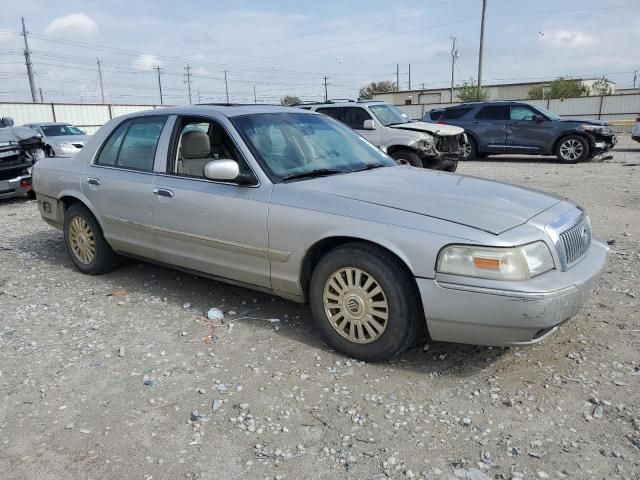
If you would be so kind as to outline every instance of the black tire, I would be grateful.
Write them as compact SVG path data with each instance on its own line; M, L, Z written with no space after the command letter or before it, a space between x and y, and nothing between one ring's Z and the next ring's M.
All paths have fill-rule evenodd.
M27 192L27 197L32 200L36 199L36 192L32 189Z
M434 169L450 172L454 172L457 170L458 164L458 160L456 159L445 159L440 161L438 166Z
M44 149L45 157L52 157L53 155L53 154L52 150L50 146L46 145Z
M470 160L474 160L474 159L479 157L477 149L477 145L474 139L468 136L468 146L463 152L462 160L466 161Z
M390 155L398 164L405 165L409 165L420 168L425 168L422 160L418 154L408 149L400 149L395 151Z
M586 139L578 135L568 135L558 140L555 149L555 154L560 162L568 164L573 164L587 160L590 156L590 148ZM572 145L574 149L570 149Z
M352 242L341 246L329 252L319 261L312 274L309 295L311 310L316 324L328 343L344 354L365 361L381 361L390 359L407 349L420 337L422 331L420 327L424 321L419 295L412 275L401 262L386 250L366 243ZM358 268L375 280L382 290L388 306L386 328L380 333L378 338L365 343L357 343L342 336L331 323L327 314L323 297L328 281L342 268ZM350 323L346 320L340 326ZM348 302L344 300L345 309Z
M92 213L81 203L74 203L65 211L64 224L64 240L67 251L77 269L86 274L93 275L97 275L109 272L116 268L119 263L119 257L111 248L104 238L102 230ZM90 261L84 261L75 253L70 240L70 226L73 221L77 217L85 222L90 232L89 236L93 241L95 246L94 251L94 255Z

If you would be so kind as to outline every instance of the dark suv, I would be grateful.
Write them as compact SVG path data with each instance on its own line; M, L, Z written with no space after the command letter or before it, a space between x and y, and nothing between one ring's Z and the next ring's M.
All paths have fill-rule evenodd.
M425 121L459 126L464 128L470 140L464 155L465 159L479 158L497 154L516 154L555 155L563 163L573 163L588 160L609 150L616 144L616 138L611 126L605 122L596 120L587 120L565 119L541 107L521 102L503 101L505 102L486 102L463 104L446 108L431 110L425 114Z

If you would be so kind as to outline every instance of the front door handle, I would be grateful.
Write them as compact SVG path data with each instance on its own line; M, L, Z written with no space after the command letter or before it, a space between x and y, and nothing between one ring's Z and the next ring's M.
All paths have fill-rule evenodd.
M101 185L101 181L99 179L91 177L87 178L87 184L98 186Z
M162 188L154 188L153 191L154 194L160 196L172 198L175 194L170 190Z

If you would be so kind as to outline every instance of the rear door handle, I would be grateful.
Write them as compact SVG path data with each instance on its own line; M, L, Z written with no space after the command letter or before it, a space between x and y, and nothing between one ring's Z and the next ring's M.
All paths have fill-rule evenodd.
M98 186L101 185L101 181L99 179L91 177L87 178L87 184Z
M172 198L174 194L171 190L160 188L154 188L153 191L154 194L160 196Z

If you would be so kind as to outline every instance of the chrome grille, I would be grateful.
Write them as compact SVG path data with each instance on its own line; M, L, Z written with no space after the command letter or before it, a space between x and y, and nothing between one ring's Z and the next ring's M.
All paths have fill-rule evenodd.
M563 267L569 267L581 259L583 255L587 252L590 246L592 233L590 223L587 217L583 217L581 221L572 227L564 231L559 233L559 241L557 246L563 250L558 252L563 263Z

